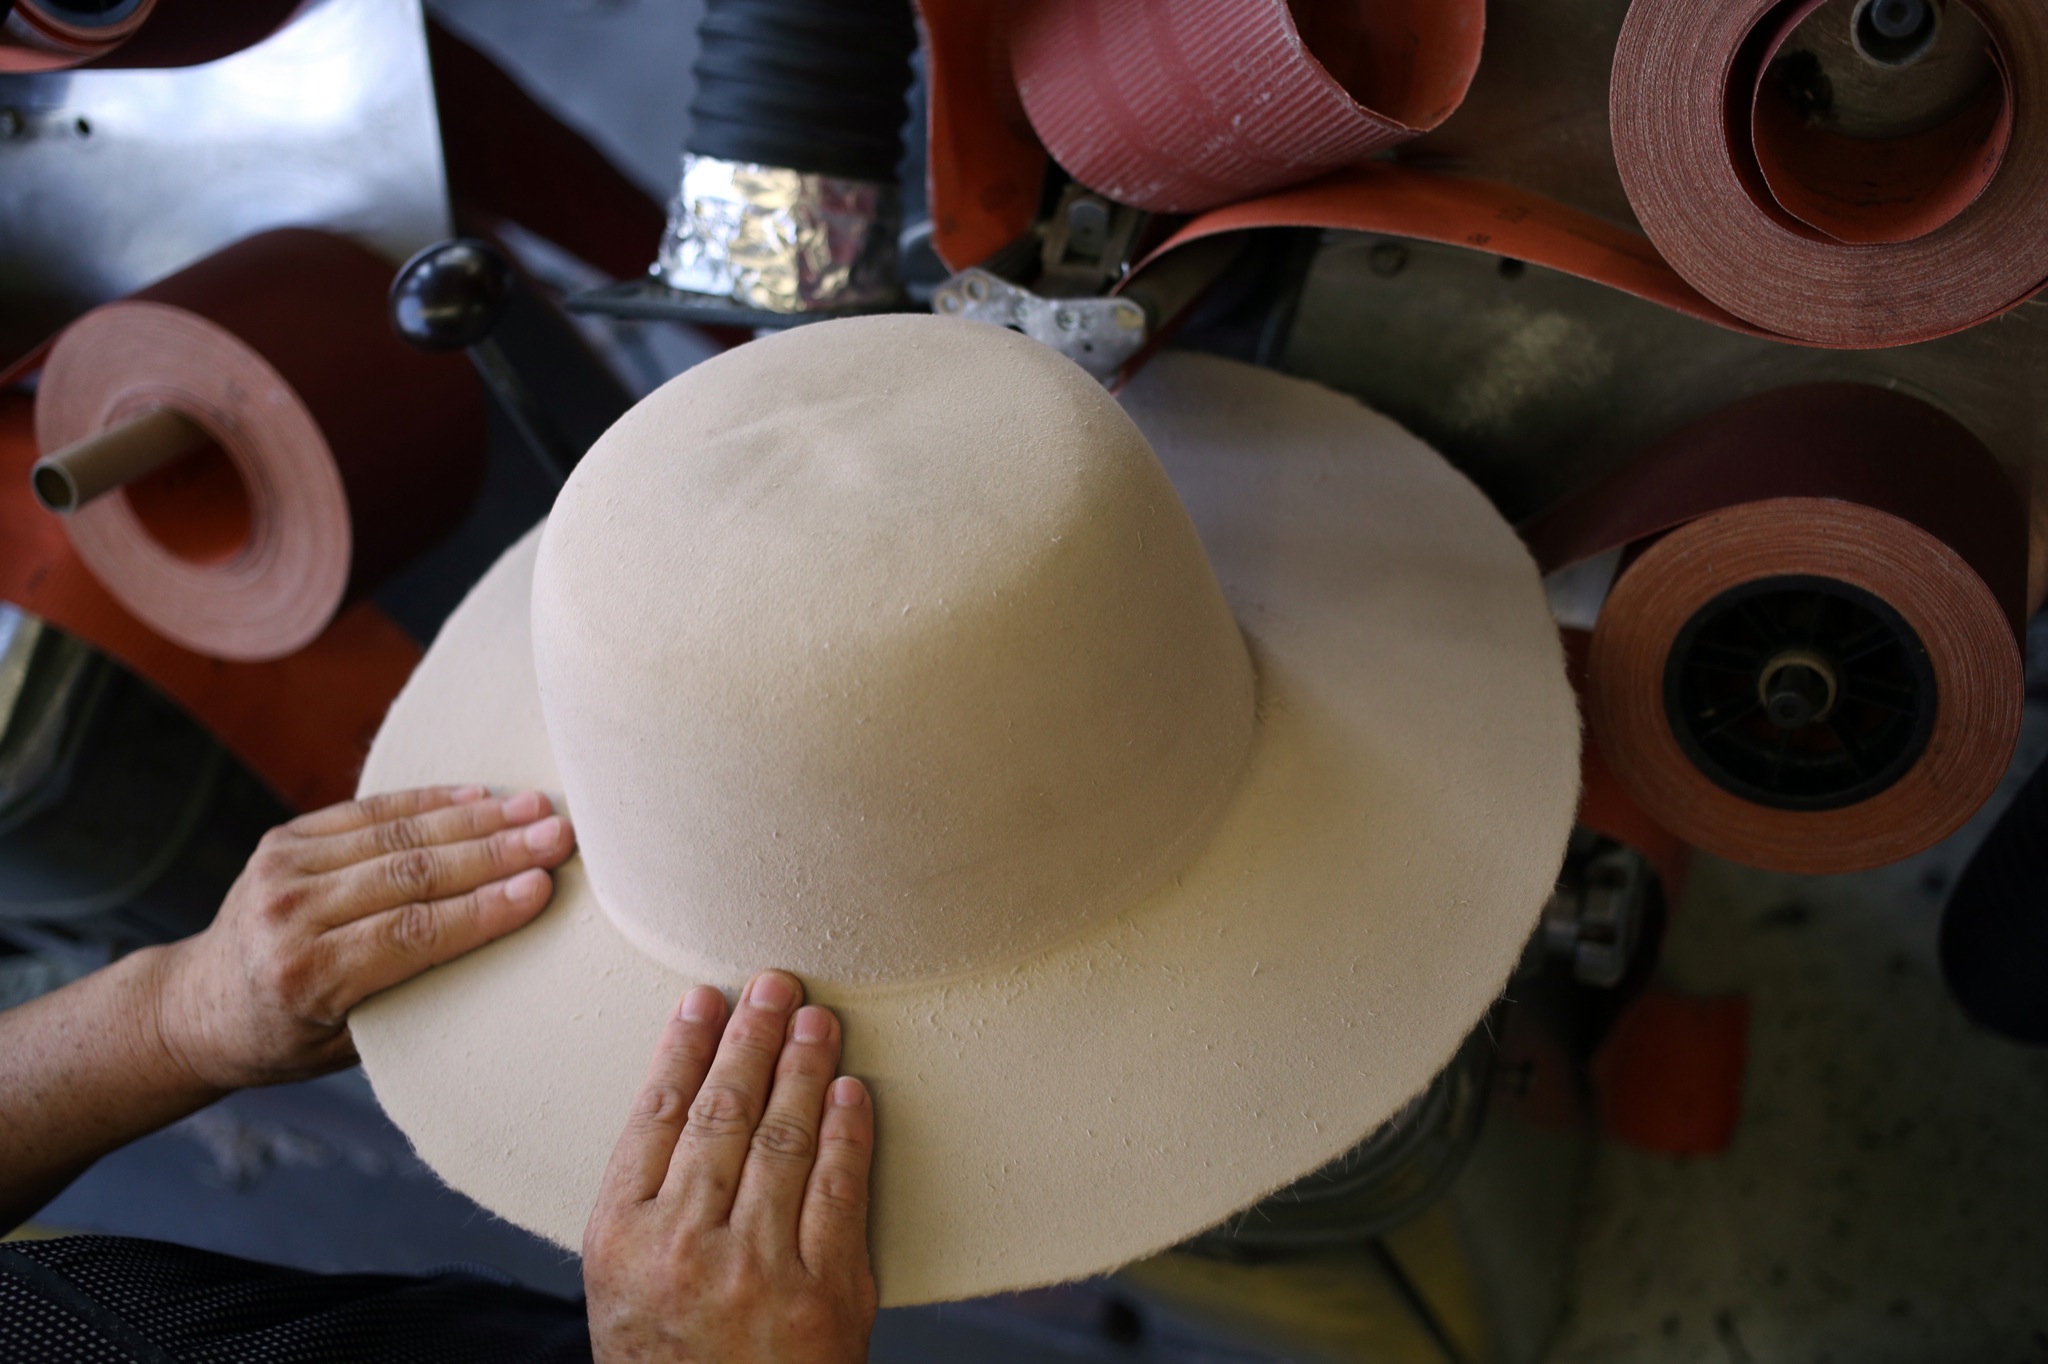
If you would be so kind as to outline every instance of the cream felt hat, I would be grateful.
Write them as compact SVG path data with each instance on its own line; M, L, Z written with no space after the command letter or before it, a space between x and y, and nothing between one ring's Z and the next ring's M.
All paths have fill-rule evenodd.
M1500 990L1554 881L1577 803L1579 726L1536 568L1508 525L1465 478L1393 423L1315 385L1210 357L1162 355L1118 402L1052 350L1003 329L927 316L818 323L748 344L689 371L637 405L588 453L543 526L505 554L446 625L377 736L362 789L473 781L553 791L576 821L581 850L533 925L358 1008L350 1025L378 1096L433 1169L490 1210L574 1248L664 1018L687 988L782 965L845 1020L845 1068L871 1085L880 1119L871 1240L885 1305L982 1295L1107 1270L1180 1240L1346 1151L1432 1078Z

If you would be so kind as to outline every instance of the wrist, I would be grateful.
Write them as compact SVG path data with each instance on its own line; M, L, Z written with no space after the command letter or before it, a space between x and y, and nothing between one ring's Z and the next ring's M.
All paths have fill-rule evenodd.
M119 963L132 969L137 1001L134 1047L139 1065L167 1089L192 1098L197 1106L219 1098L239 1087L224 1076L225 1069L206 1042L201 1006L184 987L185 971L191 951L190 939L142 949L128 955Z

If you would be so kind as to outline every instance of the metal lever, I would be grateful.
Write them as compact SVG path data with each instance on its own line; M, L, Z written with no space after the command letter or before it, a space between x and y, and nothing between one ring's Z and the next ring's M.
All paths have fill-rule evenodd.
M390 318L396 334L415 348L433 353L464 349L551 482L559 488L576 461L575 450L520 377L491 334L501 321L511 296L514 275L510 264L492 245L477 239L455 238L428 247L413 255L394 276L389 295Z

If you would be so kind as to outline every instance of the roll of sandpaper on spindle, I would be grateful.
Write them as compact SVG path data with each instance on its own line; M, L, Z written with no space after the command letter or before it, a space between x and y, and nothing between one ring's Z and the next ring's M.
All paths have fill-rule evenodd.
M35 72L79 67L175 68L202 64L225 58L270 36L303 9L307 0L140 0L119 0L115 3L78 3L74 0L16 0L0 27L0 72Z
M1597 618L1587 669L1588 726L1617 775L1651 818L1702 850L1762 868L1816 874L1880 866L1924 849L1958 828L1994 790L2014 750L2024 699L2020 642L2028 537L2022 499L1993 457L1961 423L1916 398L1865 385L1823 383L1754 396L1683 430L1630 466L1541 518L1525 532L1546 572L1622 547L1624 564Z
M1921 51L1900 50L1890 62L1877 36L1852 29L1873 22L1879 6L1848 0L1739 0L1705 6L1690 0L1635 0L1623 26L1613 65L1610 111L1615 156L1631 206L1664 257L1706 297L1752 323L1797 340L1842 347L1892 346L1948 334L1995 316L2036 293L2048 279L2048 30L2037 0L1961 0L1908 6L1929 28ZM1841 65L1862 87L1867 110L1851 109L1856 93L1828 77L1816 50L1862 43Z
M122 604L165 637L200 653L238 661L287 655L317 637L341 608L453 528L480 487L485 453L481 391L464 357L416 352L392 335L384 305L392 267L357 245L326 233L289 228L246 239L127 299L93 310L61 333L45 364L36 402L37 445L47 455L155 409L174 411L207 434L208 443L87 504L64 521L79 557Z
M1297 182L1358 161L1441 123L1460 103L1478 65L1485 11L1479 0L1397 0L1368 4L1275 0L1023 0L1010 17L1010 54L1017 90L1032 127L1054 159L1080 183L1118 201L1157 212L1198 211Z

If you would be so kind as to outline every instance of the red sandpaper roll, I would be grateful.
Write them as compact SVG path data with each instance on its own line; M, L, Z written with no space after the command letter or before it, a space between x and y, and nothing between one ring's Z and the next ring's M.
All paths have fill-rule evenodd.
M161 406L185 416L211 437L211 443L87 504L64 521L75 551L115 598L159 633L189 649L223 659L260 660L291 654L321 634L339 610L452 528L476 496L485 462L482 393L464 357L418 353L394 337L385 314L391 266L357 245L326 233L289 228L246 239L133 296L87 313L60 335L45 364L36 402L37 440L45 455Z
M261 663L227 663L181 648L143 624L112 598L79 560L59 520L41 507L31 490L30 469L36 458L31 402L0 387L0 596L114 657L183 707L290 805L303 811L351 799L365 754L386 712L419 661L421 649L370 601L350 606L309 646L285 658Z
M1620 35L1609 94L1616 164L1637 217L1666 260L1707 298L1759 327L1810 343L1843 347L1891 346L1941 336L1979 323L2029 298L2048 281L2048 31L2036 0L1958 0L1951 8L1975 17L1992 49L1987 78L1977 95L1935 125L1885 137L1850 137L1827 131L1771 75L1771 62L1822 0L1741 0L1703 6L1690 0L1635 0Z
M1297 182L1355 162L1437 125L1459 105L1478 65L1485 11L1479 0L1103 0L1022 0L1010 20L1010 54L1017 89L1032 127L1051 155L1079 182L1117 201L1162 212L1195 212Z
M1812 874L1868 869L1917 853L1958 829L1995 789L2016 744L2024 699L2021 648L2028 534L2022 500L1990 453L1961 424L1920 400L1869 385L1821 384L1781 389L1743 401L1682 431L1624 470L1539 519L1525 534L1546 571L1625 546L1624 565L1597 619L1585 678L1588 727L1621 782L1651 819L1702 850L1762 868ZM1783 719L1773 716L1773 690L1788 675L1810 689Z
M38 0L17 0L0 29L0 72L35 72L79 67L170 68L198 65L225 58L272 35L303 8L306 0L142 0L104 8L99 14L80 14L75 7Z

